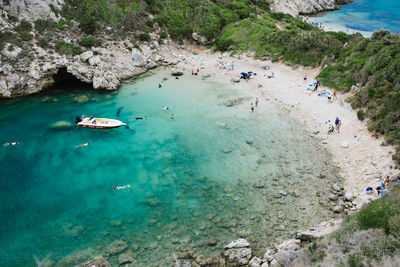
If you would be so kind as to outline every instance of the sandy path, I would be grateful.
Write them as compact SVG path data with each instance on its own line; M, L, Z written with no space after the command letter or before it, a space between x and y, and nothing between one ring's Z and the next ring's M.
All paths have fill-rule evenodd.
M187 54L184 62L179 64L178 68L185 69L185 73L190 74L191 69L201 68L201 75L210 74L212 78L216 78L231 83L231 78L239 77L239 73L243 71L253 71L259 74L248 82L241 80L240 85L259 95L261 106L263 101L273 101L282 108L289 111L290 116L304 123L304 127L310 131L310 138L316 138L334 155L334 159L344 180L345 191L351 192L357 197L356 202L360 204L369 197L365 193L365 188L370 186L375 188L386 175L398 175L400 171L390 168L395 165L391 158L391 153L395 150L390 146L381 146L384 138L374 138L367 129L366 123L358 120L355 111L343 100L348 96L338 93L338 98L332 103L328 103L327 98L318 96L315 92L311 96L306 93L308 84L313 82L318 73L318 69L300 69L296 70L283 64L257 60L242 55L240 59L218 54L211 54L207 51L202 51L197 55ZM327 136L327 131L329 124L328 119L333 124L337 115L343 121L340 133L335 132ZM227 71L219 67L217 56L222 56L222 62L230 65L233 60L235 66L235 71ZM276 78L268 79L264 74L270 75L273 71ZM266 71L260 67L268 65L271 69ZM263 84L261 88L256 87L258 83ZM306 74L307 84L303 81ZM317 135L311 133L319 132ZM330 89L322 86L322 88Z

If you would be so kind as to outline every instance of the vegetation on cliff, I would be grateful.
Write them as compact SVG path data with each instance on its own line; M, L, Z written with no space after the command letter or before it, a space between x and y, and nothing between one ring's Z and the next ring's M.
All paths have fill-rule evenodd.
M330 235L315 241L306 249L306 254L300 260L307 263L311 263L314 266L348 266L352 267L373 266L377 266L379 262L385 266L398 266L400 261L400 188L398 185L388 194L377 200L370 203L356 214L347 217L344 223L340 229Z

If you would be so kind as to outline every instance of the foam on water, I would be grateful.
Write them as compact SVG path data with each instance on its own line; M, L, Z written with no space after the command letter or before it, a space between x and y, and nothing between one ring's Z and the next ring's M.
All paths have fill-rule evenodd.
M349 29L348 33L352 33L353 29L367 36L371 36L372 32L384 29L390 30L393 33L400 33L400 2L397 0L355 0L353 3L341 6L340 10L318 14L314 20L321 22L325 25L344 31L344 32Z
M42 258L51 253L50 260L58 266L72 266L97 255L104 255L108 245L115 240L124 240L135 255L138 266L146 266L150 262L165 266L170 262L172 253L188 250L193 250L208 257L220 254L225 244L242 236L250 241L255 252L261 256L265 248L290 236L297 230L312 226L334 215L323 204L331 183L338 182L330 156L299 124L289 119L286 114L268 102L263 101L253 114L249 111L250 102L256 97L238 85L228 85L186 76L176 80L161 70L124 84L117 93L100 93L70 88L66 91L0 103L0 118L3 128L0 132L0 143L19 141L19 146L0 147L0 259L7 266L34 266L33 255ZM129 127L136 130L136 135L124 127L105 131L72 127L54 130L51 125L60 120L74 122L75 116L81 114L116 118L128 123ZM80 104L73 99L83 94L89 97L89 102ZM228 108L224 103L239 97L242 103ZM113 191L112 186L131 184L129 189ZM109 261L115 265L118 260L116 256L110 256ZM87 142L89 146L78 149L74 146ZM169 78L159 88L158 84L165 76ZM229 128L219 126L216 122L228 123ZM321 173L327 174L329 179L319 179ZM169 106L170 110L161 110L162 105ZM117 117L117 109L125 107ZM134 120L145 116L148 120ZM214 237L217 244L209 242Z

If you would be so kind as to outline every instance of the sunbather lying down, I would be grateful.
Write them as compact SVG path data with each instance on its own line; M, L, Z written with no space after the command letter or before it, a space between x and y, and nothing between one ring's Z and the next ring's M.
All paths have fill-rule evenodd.
M129 185L121 186L113 186L113 190L118 190L123 189L130 188L130 183Z

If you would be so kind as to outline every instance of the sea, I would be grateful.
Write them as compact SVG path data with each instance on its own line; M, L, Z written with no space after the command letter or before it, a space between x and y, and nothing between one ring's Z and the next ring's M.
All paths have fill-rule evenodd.
M0 266L35 266L44 259L44 266L74 266L102 255L114 266L118 266L119 256L112 253L112 242L123 241L127 247L123 253L130 253L134 266L172 266L175 256L188 250L208 258L220 257L226 244L239 238L246 238L251 244L254 255L262 257L266 250L276 243L293 236L299 230L311 227L336 216L327 207L327 198L331 184L341 182L330 154L306 131L301 123L290 118L287 112L262 98L253 113L249 104L259 97L241 85L226 84L186 73L178 79L171 76L169 69L158 69L124 83L116 92L95 91L79 84L61 83L41 94L17 99L0 101L0 259ZM82 115L111 118L126 122L127 126L109 130L86 129L75 126L75 117ZM114 186L128 186L124 189L113 190ZM75 147L88 142L87 146Z
M382 29L388 30L394 33L400 33L400 1L396 0L354 0L354 2L346 5L341 6L339 10L328 12L319 13L311 18L313 22L322 23L322 26L349 33L359 32L366 36L371 36L374 31L378 31Z

